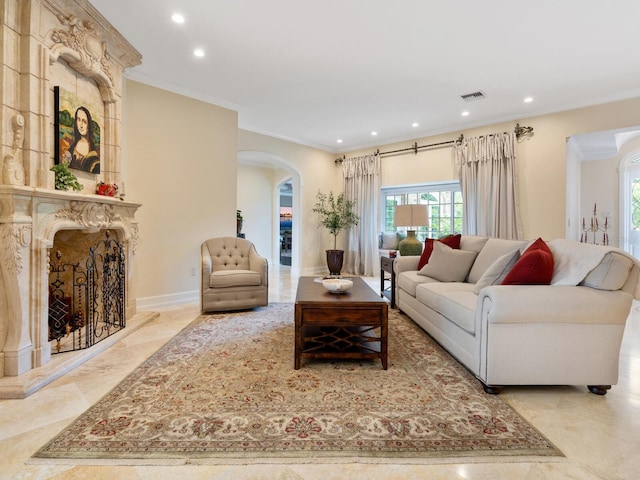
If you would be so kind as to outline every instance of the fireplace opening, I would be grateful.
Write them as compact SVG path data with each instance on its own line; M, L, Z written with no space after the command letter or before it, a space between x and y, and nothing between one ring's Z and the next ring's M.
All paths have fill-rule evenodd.
M124 245L113 234L110 230L103 230L96 233L87 233L76 230L64 230L56 233L49 263L49 293L48 328L52 354L84 349L88 348L126 327L126 262Z

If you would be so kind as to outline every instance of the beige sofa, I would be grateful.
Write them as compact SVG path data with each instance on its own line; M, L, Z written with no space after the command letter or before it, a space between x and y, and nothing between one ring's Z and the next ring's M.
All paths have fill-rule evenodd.
M471 236L461 236L460 251L477 252L463 282L442 281L420 274L417 269L419 256L398 257L394 264L396 279L396 305L409 316L479 379L488 393L498 393L504 385L587 385L592 392L603 395L618 379L619 352L626 321L634 298L640 299L637 286L640 267L636 259L617 249L584 244L567 240L553 240L547 243L553 255L553 277L550 285L491 285L495 280L496 266L517 251L522 251L530 242ZM456 260L446 259L450 268L456 267ZM438 264L432 256L428 263Z

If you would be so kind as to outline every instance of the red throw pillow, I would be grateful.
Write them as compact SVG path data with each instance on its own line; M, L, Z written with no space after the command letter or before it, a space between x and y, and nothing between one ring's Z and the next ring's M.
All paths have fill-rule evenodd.
M418 266L418 270L421 270L428 262L433 250L433 242L437 240L431 239L425 239L425 244ZM438 240L443 243L454 249L460 249L461 234L455 234L446 236Z
M525 250L525 251L504 279L501 285L546 285L550 284L553 274L554 265L553 260L553 256L545 241L539 238Z

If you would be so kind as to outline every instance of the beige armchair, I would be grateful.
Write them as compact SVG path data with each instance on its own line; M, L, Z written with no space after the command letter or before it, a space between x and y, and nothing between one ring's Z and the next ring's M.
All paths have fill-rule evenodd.
M233 237L222 237L206 240L201 247L201 268L202 272L201 291L201 312L225 311L245 309L268 305L268 269L267 260L258 254L253 243L245 239Z

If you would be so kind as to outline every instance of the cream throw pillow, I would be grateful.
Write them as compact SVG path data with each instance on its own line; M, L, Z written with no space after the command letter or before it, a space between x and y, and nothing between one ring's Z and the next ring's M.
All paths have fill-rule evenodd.
M397 235L394 231L394 233L382 233L381 236L382 239L381 244L381 248L384 249L395 249L397 248L398 240Z
M441 242L433 242L433 251L428 262L417 274L427 276L442 282L463 282L466 278L476 257L479 252L456 249L453 249L447 245Z
M520 257L520 251L516 250L515 252L511 252L501 256L492 263L479 279L474 288L474 292L478 295L482 288L492 285L500 285L506 276Z

